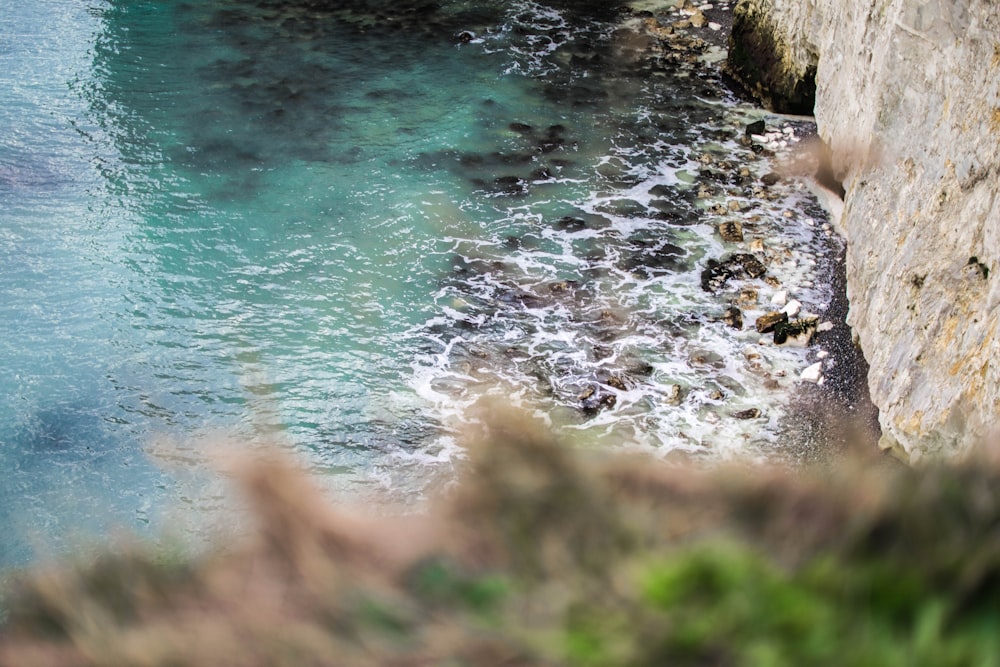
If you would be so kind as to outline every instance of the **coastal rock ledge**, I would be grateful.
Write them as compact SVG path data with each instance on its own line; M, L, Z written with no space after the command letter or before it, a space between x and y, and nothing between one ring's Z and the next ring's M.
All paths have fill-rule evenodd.
M997 432L1000 421L1000 5L994 0L740 0L735 10L729 67L775 111L800 111L814 85L815 115L820 137L829 146L834 174L846 191L839 226L847 241L849 318L870 366L868 383L880 416L884 446L914 462L925 456L956 458Z

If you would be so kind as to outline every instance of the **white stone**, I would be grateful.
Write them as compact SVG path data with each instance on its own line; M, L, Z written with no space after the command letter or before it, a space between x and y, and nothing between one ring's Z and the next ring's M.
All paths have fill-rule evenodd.
M828 357L829 353L825 350L819 350L816 355L818 359L824 359Z
M787 303L788 299L788 295L786 290L780 290L773 295L770 300L771 303L776 306L783 306Z
M721 30L722 27L720 23L714 22L709 22L708 24L708 28L713 31L717 31Z
M822 362L817 362L804 369L800 375L801 380L809 382L818 383L822 377Z
M794 317L799 314L802 305L799 301L795 299L790 299L780 311L786 313L790 317Z
M816 332L823 332L831 330L834 328L834 324L828 321L824 321L817 325Z

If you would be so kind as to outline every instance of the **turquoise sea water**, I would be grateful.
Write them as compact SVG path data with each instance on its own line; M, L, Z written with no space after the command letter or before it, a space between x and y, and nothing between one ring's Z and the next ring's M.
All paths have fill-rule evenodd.
M0 566L28 562L35 548L59 551L75 536L156 527L168 506L208 511L218 499L191 480L212 441L282 442L348 496L387 491L401 498L416 497L429 475L449 465L465 409L484 393L531 407L587 442L712 454L765 446L779 430L788 389L768 389L748 350L760 336L717 321L728 300L702 290L698 279L707 259L729 251L713 231L720 220L736 214L768 240L775 275L816 313L829 300L820 214L806 194L791 185L765 202L732 187L723 161L742 150L736 140L758 111L733 99L711 66L676 61L621 27L622 17L527 2L368 2L0 0L0 534ZM779 379L810 362L805 351L769 348L763 359ZM713 212L698 183L736 194L747 212ZM748 406L764 407L760 420L733 420L726 416ZM778 288L760 283L761 303Z

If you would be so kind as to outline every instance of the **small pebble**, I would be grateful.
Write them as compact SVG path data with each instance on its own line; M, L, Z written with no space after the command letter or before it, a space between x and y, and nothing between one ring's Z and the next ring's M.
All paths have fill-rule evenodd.
M788 295L786 290L780 290L774 294L770 300L771 303L776 306L783 306L787 303L788 299Z
M831 330L834 328L834 324L828 321L824 321L817 326L816 329L817 332L823 332Z
M782 309L781 313L782 312L786 313L789 317L793 317L797 315L801 310L802 303L797 300L793 299L787 302Z
M825 350L819 350L816 355L818 359L824 359L829 356L829 353Z
M721 24L714 22L709 22L708 24L708 28L713 31L718 31L722 28Z

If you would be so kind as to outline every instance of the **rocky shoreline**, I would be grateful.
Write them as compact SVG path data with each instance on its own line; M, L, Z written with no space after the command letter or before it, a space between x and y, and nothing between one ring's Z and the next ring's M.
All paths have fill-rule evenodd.
M809 192L809 173L818 167L810 149L814 128L809 120L734 109L740 90L727 86L726 63L730 3L637 3L619 17L606 52L581 43L567 48L562 58L581 71L594 67L585 90L558 93L586 105L621 94L599 88L618 85L615 77L647 79L668 75L707 98L729 95L698 129L687 127L675 147L678 157L656 157L657 170L672 164L667 174L636 176L638 166L607 159L597 169L608 184L597 200L569 214L538 220L547 231L508 236L496 252L456 253L452 273L443 283L449 314L428 331L430 363L439 367L427 395L442 404L467 398L471 390L493 391L498 377L510 385L504 391L552 406L557 420L626 432L656 419L643 405L673 406L692 413L705 426L681 425L666 448L670 457L719 453L707 435L716 425L737 424L727 457L740 450L743 442L755 444L737 456L774 456L791 461L811 462L842 446L843 428L832 426L862 414L868 422L856 431L871 440L871 412L863 388L864 363L852 345L842 280L842 246L827 215ZM474 185L495 200L524 200L570 167L577 145L571 129L560 123L547 128L512 118L506 125L512 137L538 144L526 151L522 173L546 161L545 174L497 176L493 158L471 154L456 157ZM624 311L615 284L638 285L691 274L709 306L698 306L666 321ZM589 266L576 276L555 278L521 273L544 238L574 245L574 261ZM635 127L641 150L671 141L676 116L688 114L690 106L652 108L663 116L650 134L644 123ZM676 347L682 358L661 362L665 349L645 353L630 340L641 340L645 330L655 337L690 337L692 342ZM551 320L559 310L573 312L568 333ZM700 336L725 336L727 353ZM772 405L777 395L793 396L791 407ZM682 238L707 233L709 237L690 247ZM547 150L549 136L560 141ZM801 350L789 357L787 347Z
M778 455L786 461L800 463L828 459L834 452L855 449L872 450L881 435L877 408L873 405L867 386L868 365L847 321L849 311L845 253L839 249L829 267L834 295L822 317L799 312L800 304L781 289L770 302L776 308L757 317L753 324L760 334L771 334L773 344L815 345L814 363L801 372L802 390L794 397L782 429L789 435ZM747 77L739 72L739 61L730 55L731 49L745 46L739 35L732 37L734 22L733 2L696 3L680 0L665 14L677 18L668 24L672 30L704 41L712 49L725 49L725 59L719 61L723 81L739 97L762 99L760 91L746 88ZM762 277L767 270L752 253L735 253L721 260L710 259L702 275L703 289L712 290L734 276ZM799 155L785 156L784 165L816 190L826 190L822 170L829 167L816 154L817 143L805 134ZM786 146L780 133L771 133L762 119L746 127L742 143L772 155ZM843 203L834 192L823 191L820 201L835 229ZM719 235L727 244L744 242L741 223L729 221L719 224ZM724 321L738 329L743 327L743 317L737 303L725 311ZM811 113L811 108L784 102L777 110L779 115ZM762 187L772 186L783 177L770 171L760 178ZM745 30L745 21L738 22L739 30ZM759 242L751 250L762 250ZM806 161L806 168L794 162ZM736 55L746 57L745 49Z
M880 445L912 463L927 457L961 457L996 435L1000 412L1000 367L995 358L1000 345L1000 288L996 278L1000 253L1000 200L996 195L996 165L1000 163L1000 92L996 85L1000 64L1000 7L984 0L961 2L898 0L876 4L867 0L833 3L741 0L735 10L741 54L758 54L756 70L739 61L734 70L775 109L791 104L797 87L814 88L818 132L831 151L831 174L844 185L845 203L841 224L848 242L847 287L851 302L850 320L870 365L869 384L883 433Z

